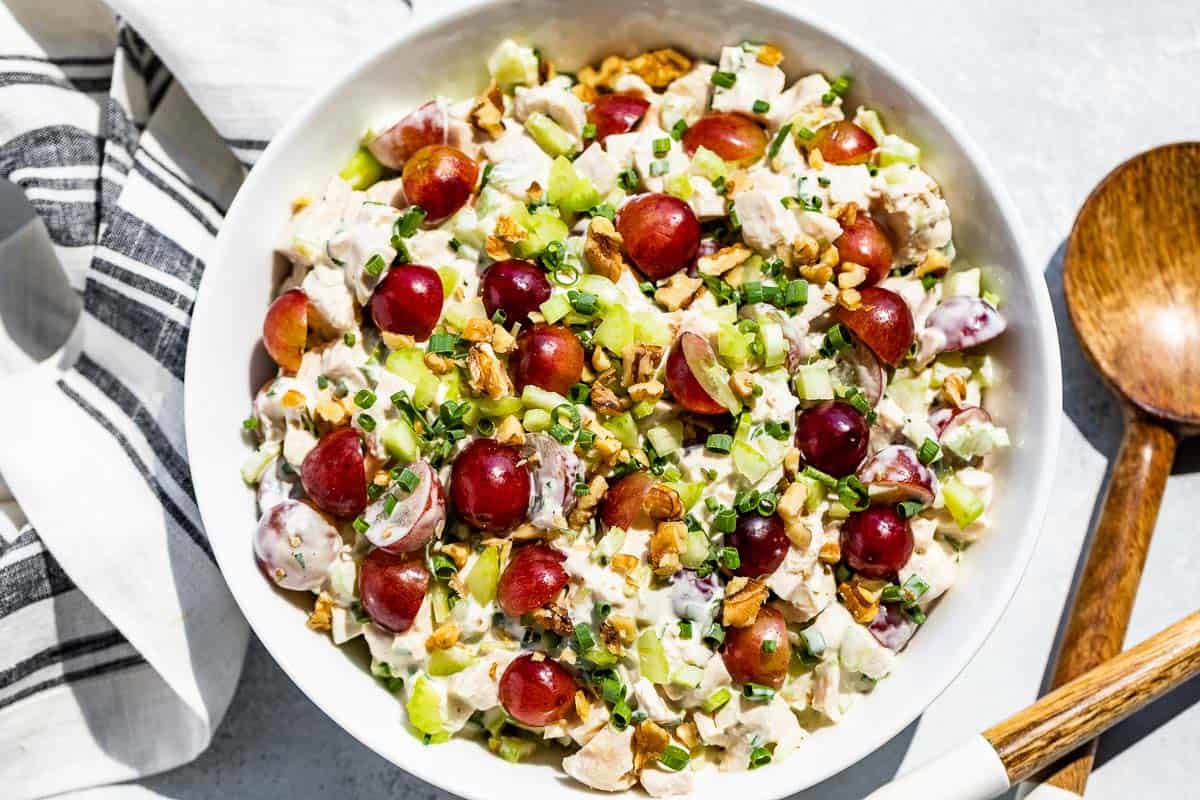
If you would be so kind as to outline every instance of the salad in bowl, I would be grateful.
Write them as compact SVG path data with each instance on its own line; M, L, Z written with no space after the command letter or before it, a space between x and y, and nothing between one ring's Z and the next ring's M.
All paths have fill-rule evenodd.
M566 775L594 789L686 795L704 769L750 770L787 758L817 729L835 724L889 673L989 526L994 453L1010 444L1004 426L987 412L987 391L1003 373L984 346L1005 331L1005 318L977 268L956 258L950 208L915 144L891 132L870 104L850 106L851 78L813 73L786 86L782 50L766 42L731 43L711 62L666 48L562 73L534 48L506 39L488 59L489 77L475 98L433 98L366 133L356 154L319 194L297 197L282 253L291 267L265 317L262 342L279 370L258 392L244 427L255 444L241 475L258 493L253 553L267 581L314 598L307 625L340 646L361 642L413 735L432 746L455 736L475 736L504 760L554 753Z

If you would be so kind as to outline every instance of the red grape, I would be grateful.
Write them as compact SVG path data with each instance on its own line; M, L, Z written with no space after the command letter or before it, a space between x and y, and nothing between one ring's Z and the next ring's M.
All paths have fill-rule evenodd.
M896 574L908 561L913 551L914 539L908 522L890 505L877 505L860 512L852 513L843 524L840 533L840 544L843 557L852 569L869 578L888 578Z
M938 352L955 351L979 345L1000 335L1006 328L1006 321L990 303L978 298L958 296L950 298L940 303L928 317L926 327L940 330L945 339Z
M280 587L293 590L317 590L322 585L343 544L343 540L334 526L307 504L288 498L268 509L263 515L256 529L253 546L257 561L265 575Z
M814 136L808 143L808 149L818 149L825 161L832 164L860 164L866 162L877 145L876 141L867 131L851 122L843 120L826 125L817 130Z
M872 285L886 279L892 267L893 257L893 248L887 232L877 223L867 215L858 213L854 222L843 226L843 232L835 243L841 261L856 263L867 269L866 285Z
M271 358L282 368L293 373L299 369L307 339L308 298L301 289L291 289L278 296L269 308L264 320L262 334L264 346Z
M640 97L620 94L606 94L597 98L588 109L587 118L596 128L595 140L602 142L610 135L626 133L633 129L649 108L649 102Z
M376 624L395 633L402 633L410 628L417 615L428 589L430 574L426 566L423 553L394 554L381 549L373 549L363 560L360 567L359 590L362 606Z
M399 170L410 157L425 146L446 143L446 113L434 99L422 105L370 142L368 148L380 163L389 168Z
M734 681L738 683L755 683L779 689L786 678L791 652L785 618L780 611L771 606L763 606L759 611L757 619L748 627L729 627L725 629L725 638L721 651L726 668ZM770 652L764 652L763 640L775 641L775 648Z
M540 323L523 331L517 338L514 352L510 358L509 364L517 392L521 392L526 385L532 385L563 395L568 394L572 386L580 381L584 364L584 351L575 333L565 326Z
M684 149L689 156L693 156L701 146L727 161L739 165L748 165L762 158L767 146L767 137L763 128L753 119L740 113L712 113L702 118L687 130L682 139Z
M483 275L480 291L483 303L490 318L499 310L505 313L504 326L509 327L516 323L528 324L530 313L537 310L551 296L552 288L545 272L530 262L517 259L508 259L491 265Z
M860 341L855 341L852 347L844 348L837 353L834 368L835 385L839 383L845 386L854 386L861 390L864 397L872 409L878 404L882 396L887 380L882 363L869 347Z
M689 365L682 346L686 337L693 337L708 346L699 335L686 331L676 342L669 354L665 368L666 388L680 405L687 410L699 414L714 415L726 413L728 409L712 397L703 387Z
M666 194L651 193L639 196L622 206L617 216L617 229L623 238L626 253L638 268L652 280L662 279L691 264L699 248L701 227L690 207L680 199Z
M352 517L361 513L367 503L365 466L363 444L357 432L351 428L342 428L325 435L305 457L301 465L301 480L308 497L322 510L337 517Z
M530 501L531 482L529 471L518 448L500 444L493 439L481 438L468 444L453 463L450 480L451 502L460 516L475 528L490 532L499 532L515 526L526 518Z
M946 437L948 433L958 426L964 424L972 424L991 423L992 419L989 413L982 408L975 406L963 406L950 408L940 408L930 414L929 422L937 434L940 440Z
M643 506L643 498L657 481L646 471L631 472L611 485L602 499L599 512L602 522L608 527L617 527L627 530L640 521L645 522L646 518Z
M861 303L858 308L851 310L839 305L834 312L834 319L845 326L867 345L882 361L894 367L903 359L914 341L914 322L910 309L901 297L890 290L873 286L860 290Z
M562 565L566 558L563 554L546 545L540 543L527 545L517 550L509 561L499 580L496 600L504 612L513 616L519 616L550 603L568 582L568 576Z
M427 222L436 222L445 219L464 206L475 186L478 176L478 164L459 149L441 144L426 146L418 151L405 163L402 176L405 195L408 202L422 207L427 212Z
M440 318L444 299L444 288L439 274L431 267L410 264L392 267L376 288L370 300L370 307L372 318L380 329L389 333L410 335L419 341L427 340Z
M869 486L872 499L881 502L896 503L909 500L915 500L924 504L932 503L936 490L936 479L932 470L920 463L916 451L906 445L890 445L875 453L858 471L858 477L862 483Z
M364 535L373 545L395 553L410 552L424 547L426 543L440 534L444 526L446 514L445 494L440 479L428 462L422 459L409 466L419 481L410 493L398 488L382 496L366 509L363 516L369 526Z
M880 608L874 620L869 624L868 628L874 638L882 645L895 652L901 651L915 633L919 626L902 610L900 604L883 604Z
M782 519L776 513L766 517L753 510L738 516L735 530L726 537L725 543L738 551L740 564L733 574L745 577L757 577L773 573L784 560L790 545Z
M842 401L826 401L801 412L796 423L795 443L805 463L838 479L853 473L866 455L869 438L869 427L865 417L851 405Z
M513 660L502 675L498 686L500 700L508 714L520 723L531 726L545 726L564 719L573 709L577 683L569 671L557 661L538 653L525 653Z

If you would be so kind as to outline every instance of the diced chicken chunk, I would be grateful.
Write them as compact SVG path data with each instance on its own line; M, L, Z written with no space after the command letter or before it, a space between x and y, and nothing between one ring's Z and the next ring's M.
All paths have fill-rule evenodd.
M573 164L577 173L591 181L601 196L606 196L616 188L618 175L620 171L617 163L605 150L599 143L593 143L576 158Z
M938 186L929 175L917 168L898 164L881 171L882 195L871 207L875 217L889 229L896 248L895 259L898 264L919 263L928 252L945 246L951 241L952 231L949 208Z
M718 85L714 91L712 103L713 110L754 114L753 107L756 101L763 100L774 106L783 88L785 80L784 72L777 66L770 66L759 61L755 52L746 50L739 46L722 47L719 70L735 75L735 81L729 89Z
M544 189L548 186L548 177L552 160L537 144L522 126L508 119L504 119L505 131L498 139L483 144L484 154L494 164L489 179L489 184L521 200L526 199L531 185L535 182Z
M515 101L513 107L513 115L522 122L535 112L547 115L578 141L582 141L583 129L587 122L586 107L583 102L570 91L570 81L564 76L559 76L539 86L530 88L518 87L515 94Z
M570 776L590 787L606 791L622 791L631 787L635 782L632 742L634 730L629 726L623 731L618 731L611 726L605 726L577 752L563 759L563 769Z
M683 795L690 794L694 786L694 772L686 768L676 772L656 764L644 768L640 776L640 781L642 785L651 796L656 797Z
M681 120L690 126L700 119L708 108L713 86L711 79L716 69L712 64L699 63L688 74L673 81L668 87L662 98L660 110L661 126L669 131Z

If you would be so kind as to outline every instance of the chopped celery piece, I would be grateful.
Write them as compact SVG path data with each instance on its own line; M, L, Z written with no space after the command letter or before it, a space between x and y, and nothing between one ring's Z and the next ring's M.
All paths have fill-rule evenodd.
M412 348L391 352L385 363L385 369L413 384L414 390L411 399L414 406L420 409L427 408L435 396L439 387L439 379L423 363L424 352L420 350Z
M978 267L949 273L944 280L944 294L946 298L958 296L971 297L980 297L981 291L981 271Z
M479 604L485 606L494 600L496 593L500 571L499 550L496 546L489 546L479 555L467 576L465 581L466 587L475 601Z
M441 696L424 674L419 674L412 685L406 707L410 724L419 732L429 737L443 737L447 735L441 709Z
M553 157L564 156L573 152L576 148L575 139L548 116L540 112L533 112L525 120L525 127L542 150Z
M567 316L571 311L571 306L568 298L565 293L559 292L554 294L539 306L539 308L547 323L553 324L558 322Z
M990 453L995 447L1008 447L1010 443L1007 431L988 422L969 422L964 424L957 425L950 429L941 440L941 445L962 458L968 460Z
M633 314L635 340L639 343L650 344L665 348L671 344L672 340L671 330L663 323L661 316L655 312L641 311Z
M839 501L834 501L830 506L827 513L830 518L843 520L848 518L850 513L849 509L844 504Z
M709 541L702 531L689 529L684 550L680 555L680 562L687 569L697 569L706 561L710 551Z
M281 442L265 442L258 447L256 451L248 456L241 467L241 475L245 483L249 485L256 485L269 464L281 453Z
M680 172L669 176L665 183L666 192L686 202L692 197L693 189L690 179L687 173Z
M679 495L682 506L685 512L697 503L702 495L705 483L700 481L694 482L681 482L678 481L667 484Z
M494 736L498 735L500 731L507 722L508 717L502 706L497 706L483 712L482 717L482 722L484 729Z
M976 494L963 484L953 475L942 484L942 491L946 507L959 529L965 529L980 517L985 509L982 501Z
M458 272L453 267L445 266L441 266L437 271L441 280L445 297L450 297L456 287L458 286L459 278Z
M637 425L629 412L625 412L606 421L603 426L612 433L627 448L631 451L638 450L639 436Z
M449 649L435 650L430 654L428 664L428 671L431 676L443 677L451 675L461 671L472 664L476 660L465 647L453 647Z
M483 416L493 418L501 418L522 412L523 406L520 399L511 395L496 399L484 397L474 400L475 405Z
M642 676L653 683L658 684L666 683L669 678L669 665L664 648L656 632L652 629L646 629L640 635L637 641L637 648L639 660L639 668Z
M600 202L600 195L593 183L587 178L580 175L575 169L571 161L560 155L553 162L550 169L547 191L548 202L566 212L579 213L595 207Z
M926 417L921 416L911 419L903 425L902 430L903 435L911 441L915 446L919 447L927 439L937 442L938 436L936 432L928 422Z
M625 299L617 285L610 280L600 275L590 273L581 276L577 287L579 291L591 293L596 295L598 304L603 311L624 303Z
M647 431L646 436L650 441L658 455L665 456L680 450L682 446L683 436L683 423L678 420L670 420Z
M470 319L486 319L488 315L480 297L474 297L467 300L447 304L444 313L444 319L448 326L458 330L463 330Z
M626 537L626 532L621 528L610 528L597 544L591 556L593 560L610 559L618 552L623 545Z
M383 170L382 164L364 147L360 147L350 159L338 175L345 180L356 190L364 190L380 180Z
M743 368L750 364L753 357L747 336L734 325L729 323L722 323L718 326L717 339L717 352L722 361L732 369Z
M762 350L764 366L769 368L779 366L784 363L787 351L787 344L782 331L782 326L777 323L765 322L760 324L758 335L758 340Z
M532 48L520 46L511 39L506 39L494 50L487 62L488 71L502 89L507 90L516 85L534 85L538 83L539 70L538 57Z
M442 227L449 230L460 243L479 250L485 248L487 232L480 227L480 218L484 213L477 208L482 202L484 195L494 191L486 187L478 196L476 209L466 205L457 212Z
M698 667L688 664L680 664L671 671L670 678L670 683L679 686L689 688L696 688L700 683L703 677L703 671Z
M835 397L829 370L822 366L812 365L799 366L794 379L794 385L798 397L803 400L829 400Z
M702 711L710 714L722 707L732 699L732 694L728 688L722 687L715 692L702 702Z
M531 408L525 412L522 422L524 429L529 432L542 432L548 430L552 424L550 413L544 410L537 408Z
M759 451L745 441L738 440L732 446L731 453L736 470L752 484L758 483L771 470L771 464Z
M917 416L925 413L927 383L918 378L893 380L887 387L886 393L908 416Z
M920 149L915 145L894 134L886 134L879 143L879 148L877 154L878 162L881 167L886 167L893 164L918 164L920 157Z
M806 491L805 504L805 509L806 513L813 513L825 498L827 493L826 487L819 480L803 475L797 477L797 482L804 486Z
M626 349L635 343L635 335L634 324L628 311L622 306L615 306L610 310L604 319L594 332L594 341L617 355L621 355Z
M439 625L449 619L451 612L449 601L448 590L445 584L435 581L430 584L429 594L433 619L434 623Z
M874 110L860 106L856 111L854 119L854 123L868 132L877 142L881 142L886 134L879 114Z
M513 218L526 229L529 235L512 245L515 253L518 257L527 258L541 253L550 242L565 240L569 234L568 226L552 211L543 207L533 214L529 214L522 205L517 205L518 212Z
M691 167L692 171L710 181L714 181L720 178L728 178L732 171L729 164L719 157L716 153L702 146L697 149L692 158Z
M414 462L420 456L419 442L407 419L399 418L387 422L381 431L380 438L388 454L404 463Z
M654 413L656 404L648 400L644 400L635 404L630 410L635 419L643 419Z
M985 355L980 361L975 371L975 376L978 381L981 388L990 388L997 384L997 369L995 361L991 355Z
M738 308L736 304L730 303L713 309L709 309L703 312L704 316L717 324L736 324L738 320L737 314Z
M584 659L600 667L610 667L617 663L617 656L608 650L601 646L595 646L582 653Z
M524 388L521 395L521 400L525 407L543 410L549 412L562 405L570 403L566 398L559 394L539 387L529 383Z
M530 740L513 736L500 736L496 751L501 758L511 763L518 763L533 754L536 750L536 743Z

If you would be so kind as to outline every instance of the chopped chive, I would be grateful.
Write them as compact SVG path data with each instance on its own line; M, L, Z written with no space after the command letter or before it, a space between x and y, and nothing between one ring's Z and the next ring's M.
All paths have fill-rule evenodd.
M782 127L776 136L772 141L768 149L768 158L773 159L778 153L787 137L790 133L792 129L792 124L788 123Z
M328 378L324 375L319 375L317 379L317 385L319 390L324 390L328 387L329 383Z
M434 575L441 580L447 580L457 573L457 568L453 562L443 553L436 553L431 559Z
M449 247L454 251L457 252L461 249L462 243L456 238L452 237L448 243Z
M751 753L749 761L749 769L756 769L770 763L773 754L766 747L755 747Z
M669 137L664 137L653 140L652 145L652 149L653 153L656 158L663 158L669 153L671 146L671 141Z
M595 639L590 627L587 624L582 623L574 625L574 637L580 652L586 652L595 646Z
M850 341L844 328L840 323L836 323L828 329L819 351L821 355L828 358L833 356L838 352L850 346Z
M715 529L722 533L731 533L736 529L737 513L732 509L722 509L715 514L713 524Z
M824 176L819 176L817 180L819 185L823 187L827 187L831 185L831 181L828 177Z
M719 558L722 564L727 568L731 570L735 570L739 568L741 564L740 559L740 554L736 548L727 546L720 549L719 554Z
M489 163L484 166L480 184L480 192L488 183L492 172L494 168L494 163Z
M651 296L655 293L656 289L653 283L646 281L642 281L639 285L639 289L644 295Z
M704 641L710 643L715 647L722 644L725 638L725 632L723 626L717 622L713 622L706 631L703 637Z
M712 694L702 702L702 708L705 712L710 714L724 706L732 698L732 694L729 689L723 687Z
M476 429L479 434L483 436L490 436L495 432L496 426L495 422L493 420L486 417L481 417L476 424Z
M766 100L758 99L753 102L752 109L755 114L766 114L770 109L770 105Z
M670 167L669 162L665 159L661 159L651 162L649 169L649 173L651 177L658 177L667 174Z
M597 130L596 125L592 123L586 123L583 129L583 139L596 139Z
M453 353L459 337L453 334L447 333L436 333L431 336L428 343L428 352L435 354L446 354Z
M354 346L357 340L355 334L352 332L346 332L343 336L343 340L346 345L352 347Z
M674 745L668 745L659 756L659 762L669 769L676 772L685 768L688 764L690 760L690 753L682 748Z
M732 436L725 434L710 434L706 441L706 448L714 452L728 454L731 450L733 442Z
M377 253L371 256L363 266L364 272L373 277L377 277L381 275L386 265L382 256Z
M601 204L594 207L589 213L593 216L603 216L611 221L615 219L615 211L610 204Z
M835 488L837 485L837 480L830 475L810 465L806 465L801 473L807 477L815 479L829 488Z
M375 394L370 390L365 388L355 393L354 402L359 408L368 409L374 405L377 399Z
M631 168L626 170L619 174L618 179L618 183L626 192L632 192L638 187L640 180L635 170Z
M837 483L837 492L839 500L846 508L853 512L865 510L869 505L869 494L867 489L857 477L852 474L841 479Z
M376 422L372 416L366 413L358 414L357 421L362 430L369 433L373 431L376 426Z
M776 640L772 639L764 639L761 644L762 653L770 654L775 652L778 646Z
M418 475L411 469L406 467L396 478L396 482L407 492L410 493L415 490L420 480Z
M384 488L374 483L367 484L367 490L366 490L368 498L372 502L379 499L379 497L383 494Z
M688 128L686 123L683 119L679 119L672 127L670 133L671 137L678 141L682 139Z
M678 624L679 631L679 635L681 638L690 640L692 638L693 630L691 620L680 620Z
M929 274L922 276L921 281L923 288L927 291L931 289L936 284L938 279L935 275Z
M384 499L383 508L385 517L390 517L395 509L398 502L397 498L393 495L389 495Z
M242 425L243 429L248 430L256 430L259 426L259 420L254 417L249 417L243 420Z
M364 534L370 527L368 523L361 517L356 517L352 524L354 529L360 534Z
M813 131L805 126L798 129L796 134L798 138L804 141L809 141L813 139L815 135Z
M912 500L904 501L897 504L897 511L904 519L909 519L917 515L922 510L924 506L921 502Z
M750 682L743 685L743 697L755 701L768 702L774 698L775 690L768 686Z
M547 432L557 441L561 444L566 445L574 438L574 433L569 429L559 423L553 423Z
M580 314L587 316L595 315L599 309L598 302L598 296L591 292L586 292L574 290L568 291L568 299L573 309Z
M427 216L427 212L420 205L413 205L408 208L402 216L397 219L393 226L393 236L404 238L409 238L414 235Z
M940 447L937 442L927 437L922 443L918 451L918 458L921 463L925 465L929 465L938 458L941 452Z
M727 89L731 88L736 84L737 75L731 72L715 71L711 78L711 82L716 86Z
M619 730L624 730L631 722L633 713L626 701L623 699L615 704L611 712L612 725Z
M579 481L573 484L573 496L580 497L586 496L589 492L589 488L587 482Z

